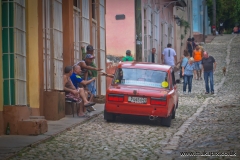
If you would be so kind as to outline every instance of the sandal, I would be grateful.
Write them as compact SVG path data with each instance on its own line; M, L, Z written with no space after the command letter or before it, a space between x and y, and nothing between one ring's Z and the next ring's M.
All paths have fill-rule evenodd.
M80 116L78 114L76 115L80 118L85 118L87 116L85 114Z
M91 102L88 103L83 106L86 107L87 107L95 105L97 103Z

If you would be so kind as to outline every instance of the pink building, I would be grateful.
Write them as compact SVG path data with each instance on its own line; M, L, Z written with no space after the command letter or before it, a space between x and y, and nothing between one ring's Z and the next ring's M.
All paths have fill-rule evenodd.
M112 73L114 72L116 66L121 58L126 55L126 50L131 50L133 57L138 61L151 62L151 52L152 48L156 48L155 63L161 63L161 53L168 43L171 43L173 47L176 51L179 59L183 49L183 44L181 41L185 42L185 38L182 38L181 33L181 27L176 25L176 18L179 11L177 10L181 10L184 12L180 18L185 19L187 12L187 8L193 6L189 3L192 0L106 0L106 44L107 66L107 72ZM108 80L108 84L111 82ZM185 35L186 37L190 35Z

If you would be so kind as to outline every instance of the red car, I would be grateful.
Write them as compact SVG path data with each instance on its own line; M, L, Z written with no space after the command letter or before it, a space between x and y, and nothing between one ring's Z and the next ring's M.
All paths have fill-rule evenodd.
M161 125L170 127L171 123L171 119L174 119L175 117L176 110L178 106L178 95L174 72L171 66L165 65L161 65L149 63L127 62L121 62L116 69L112 83L108 89L106 95L106 100L104 112L104 119L108 121L114 121L117 115L127 114L130 115L148 116L150 120L160 119Z

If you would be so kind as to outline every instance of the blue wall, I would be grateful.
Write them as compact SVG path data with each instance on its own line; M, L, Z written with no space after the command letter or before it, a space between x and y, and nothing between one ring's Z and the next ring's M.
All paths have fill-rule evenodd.
M202 0L193 0L192 3L193 7L192 5L193 11L193 32L198 32L202 34L203 32L203 9ZM209 25L209 21L207 13L207 7L206 5L205 12L205 32L206 34L210 34L211 31Z

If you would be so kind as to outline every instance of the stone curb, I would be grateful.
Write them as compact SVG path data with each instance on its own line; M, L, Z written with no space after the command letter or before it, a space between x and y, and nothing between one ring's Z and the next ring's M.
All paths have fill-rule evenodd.
M171 154L174 149L175 151L178 147L179 141L180 139L187 130L187 129L192 122L196 119L207 105L208 103L212 98L213 97L210 97L208 98L204 101L202 106L199 107L195 113L184 122L181 126L182 127L179 127L177 132L173 135L170 141L163 150L164 153Z
M23 152L30 150L32 147L36 147L37 146L54 138L55 137L60 135L75 128L80 125L87 122L88 121L98 116L104 112L102 111L100 112L95 114L91 116L89 117L91 118L85 119L81 122L74 124L69 127L58 132L48 137L38 141L27 146L13 154L5 158L5 160L8 160L16 156L20 153Z
M203 103L203 105L199 107L195 113L190 117L179 127L177 132L173 135L168 144L164 147L163 152L163 153L170 154L175 150L178 148L179 142L180 139L187 130L189 126L200 114L207 105L208 105L209 101L213 99L213 97L208 97ZM227 65L226 67L228 68L230 61L229 57L230 55L231 47L230 45L232 41L236 36L236 35L233 37L232 37L228 44L227 49L226 63ZM220 88L221 88L224 83L226 79L226 77L223 77L221 81L215 88L215 93L217 93Z

